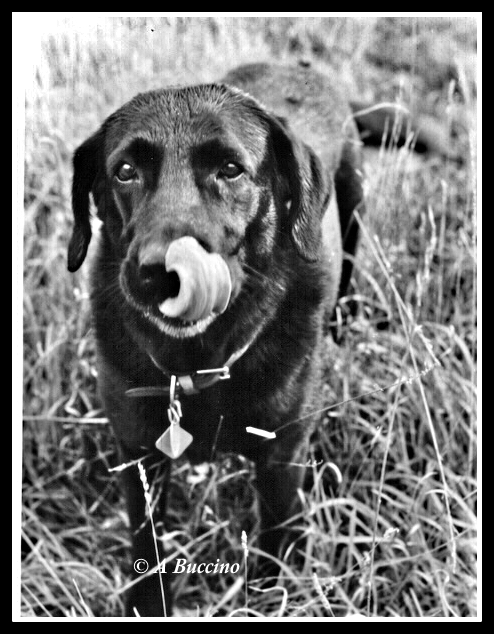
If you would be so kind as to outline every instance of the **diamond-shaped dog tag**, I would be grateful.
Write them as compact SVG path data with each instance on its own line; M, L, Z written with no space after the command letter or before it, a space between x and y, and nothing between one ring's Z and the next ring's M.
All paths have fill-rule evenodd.
M158 439L155 444L156 448L172 459L180 457L187 447L192 443L193 437L190 433L183 429L177 424L171 424L168 428Z

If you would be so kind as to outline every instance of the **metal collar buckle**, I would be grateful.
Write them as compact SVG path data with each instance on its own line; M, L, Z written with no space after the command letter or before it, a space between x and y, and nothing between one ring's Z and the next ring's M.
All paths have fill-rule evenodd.
M230 377L229 367L225 366L224 367L215 369L211 369L199 370L194 373L194 375L200 375L219 374L218 379L223 380L229 379Z
M188 375L184 375L170 374L170 386L157 386L133 388L126 391L127 397L135 397L158 396L170 395L170 401L173 402L177 399L178 394L182 393L187 395L194 394L198 394L201 390L210 386L220 380L226 380L230 379L230 373L228 365L220 368L200 370Z

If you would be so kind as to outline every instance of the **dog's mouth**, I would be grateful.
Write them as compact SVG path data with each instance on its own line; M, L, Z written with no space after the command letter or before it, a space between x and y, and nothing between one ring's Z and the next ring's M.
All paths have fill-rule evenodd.
M206 252L194 238L186 236L171 243L166 251L166 257L156 263L156 252L151 253L152 257L142 258L139 265L131 260L127 260L121 270L120 283L127 301L144 317L166 335L176 338L189 338L202 334L217 317L226 310L230 300L232 286L229 268L225 261L220 255Z
M170 274L170 280L164 281L164 287L169 286L165 298L163 293L158 297L149 298L135 282L135 277L129 270L129 266L124 266L120 275L120 286L127 301L133 309L165 335L178 339L191 338L204 333L219 315L216 311L198 319L186 319L168 316L160 309L167 300L172 300L178 296L180 288L180 282L175 278L176 274Z
M206 317L195 321L187 321L176 318L171 318L164 315L155 307L141 306L138 308L145 318L152 323L163 333L171 337L179 339L191 338L204 333L218 316L218 313L213 313Z
M196 320L188 320L170 317L162 313L157 302L150 303L143 301L139 293L136 293L127 275L123 274L121 277L120 285L127 301L138 313L157 328L162 333L173 338L180 339L191 338L204 333L207 329L219 315L218 313L213 313L203 318Z

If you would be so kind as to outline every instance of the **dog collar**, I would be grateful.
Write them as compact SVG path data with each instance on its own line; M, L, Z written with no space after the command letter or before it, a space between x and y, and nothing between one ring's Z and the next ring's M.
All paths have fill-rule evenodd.
M150 355L152 361L170 380L169 386L157 386L133 388L126 391L126 395L130 397L169 396L169 405L167 411L169 426L166 430L157 440L155 444L156 448L172 459L178 458L192 442L193 436L180 426L182 411L179 395L180 391L185 395L195 394L221 380L230 379L230 368L247 350L255 339L254 337L245 346L231 355L223 367L197 371L187 374L175 374L161 367L154 358Z
M137 397L164 396L170 395L170 400L173 401L181 393L188 395L197 394L202 390L213 385L221 380L226 380L230 378L230 368L247 350L253 341L249 341L245 346L231 355L226 362L224 366L218 368L199 370L186 374L181 374L162 368L152 355L149 355L155 366L166 376L171 380L169 386L151 386L132 388L126 391L126 395L133 398Z

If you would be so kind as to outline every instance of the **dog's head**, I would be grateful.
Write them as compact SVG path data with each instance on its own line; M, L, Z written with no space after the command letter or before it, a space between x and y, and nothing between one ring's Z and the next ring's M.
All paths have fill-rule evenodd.
M321 246L321 220L328 201L330 188L317 157L303 142L295 137L285 121L270 113L251 97L226 85L205 85L187 88L162 90L140 94L108 118L97 132L75 151L72 197L75 223L69 247L68 269L75 272L84 261L91 236L89 198L92 193L114 263L119 265L118 283L128 305L165 334L175 338L191 338L205 331L218 316L232 305L245 287L246 270L254 271L262 280L263 272L275 258L280 257L313 261L319 258Z

